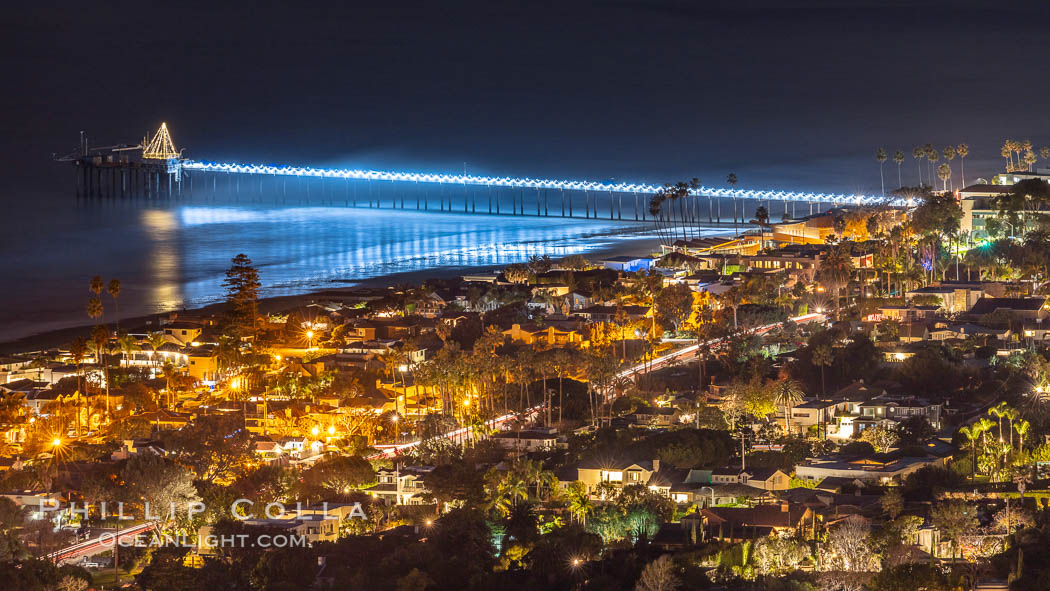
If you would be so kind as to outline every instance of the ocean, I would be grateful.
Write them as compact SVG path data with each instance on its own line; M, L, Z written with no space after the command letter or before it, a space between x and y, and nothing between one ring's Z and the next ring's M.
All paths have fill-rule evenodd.
M237 253L246 253L260 270L263 297L292 295L380 280L391 275L404 274L417 278L498 267L544 255L558 258L579 253L645 252L656 245L651 222L427 212L386 208L353 207L341 202L300 199L291 204L255 199L247 191L227 196L206 195L155 201L140 199L79 200L70 195L8 195L9 217L0 238L0 270L7 286L0 294L0 342L92 322L85 312L91 276L120 279L119 316L125 318L198 307L222 300L223 273ZM108 296L104 298L107 322L115 319L118 309Z

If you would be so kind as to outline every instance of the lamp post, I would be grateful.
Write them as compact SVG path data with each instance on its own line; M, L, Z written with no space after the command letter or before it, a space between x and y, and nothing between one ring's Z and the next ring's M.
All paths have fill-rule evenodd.
M307 330L306 335L308 339L308 349L312 349L312 340L314 336L314 334L313 330Z

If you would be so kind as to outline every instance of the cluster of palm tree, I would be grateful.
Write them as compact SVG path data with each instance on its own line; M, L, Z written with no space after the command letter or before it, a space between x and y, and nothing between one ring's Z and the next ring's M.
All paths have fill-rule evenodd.
M912 152L913 157L916 161L919 186L932 186L935 169L937 176L942 182L942 186L947 190L947 183L952 177L951 161L959 156L963 186L965 186L965 159L969 154L969 148L967 144L961 143L957 145L949 145L938 151L931 143L915 147ZM876 148L875 158L880 166L880 178L882 182L882 195L886 194L883 166L888 158L887 151L883 148ZM893 160L898 168L898 189L904 188L901 168L905 158L904 151L896 150L893 155ZM926 173L924 182L923 168L921 163L925 160L926 164ZM942 155L945 162L937 165Z
M695 192L700 188L700 181L695 178L688 182L668 183L650 197L649 211L655 222L658 235L663 243L671 245L678 241L687 241L701 236L700 225L699 199Z
M687 241L702 237L702 221L704 214L699 191L701 184L698 178L694 178L687 182L668 183L649 198L649 211L655 222L658 235L663 243L670 246L679 241ZM721 220L720 201L714 198L707 198L707 220ZM738 199L734 194L732 198L734 228L739 232L739 223L744 221L744 208L740 205L738 215ZM727 177L726 182L731 188L735 188L739 181L738 175L731 173Z
M979 472L988 475L993 482L1005 481L1010 474L1011 461L1022 460L1025 452L1024 443L1031 430L1030 422L1021 417L1020 413L1005 402L1001 402L988 410L987 416L979 419L970 425L960 428L959 432L965 437L972 456L971 479ZM987 417L996 417L995 422Z
M1005 166L1007 172L1031 172L1033 167L1038 161L1040 157L1045 160L1050 158L1050 147L1044 146L1038 150L1038 156L1030 140L1019 141L1006 139L1001 149L1001 155L1006 161Z
M505 517L511 514L515 506L532 502L543 502L548 500L558 491L558 481L553 472L544 468L540 461L520 459L511 465L509 470L490 469L485 476L486 505L489 510L494 511Z

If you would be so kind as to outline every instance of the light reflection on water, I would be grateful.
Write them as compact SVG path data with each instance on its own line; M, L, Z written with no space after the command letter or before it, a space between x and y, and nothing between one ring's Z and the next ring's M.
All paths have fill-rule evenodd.
M0 275L24 279L17 289L4 290L0 310L0 342L37 332L92 322L84 312L92 275L121 279L120 314L124 318L207 304L221 300L223 275L233 256L242 252L250 256L260 270L264 296L289 295L343 286L396 273L418 273L412 278L418 282L429 273L449 275L460 269L494 267L545 255L557 258L572 254L613 250L625 241L648 237L650 224L594 220L476 215L338 207L265 205L162 204L132 200L71 204L40 199L27 201L18 214L25 224L14 224L0 240L6 257L0 257ZM114 321L114 304L106 297L106 322Z
M221 288L221 275L215 272L228 265L232 245L252 257L259 267L266 286L265 295L285 295L332 286L334 282L360 281L391 274L442 268L489 267L524 261L533 256L561 257L609 247L626 236L634 237L649 229L639 224L545 218L519 218L381 210L310 207L253 210L225 207L183 207L177 211L182 230L196 240L182 249L187 277L183 284L182 298L189 306L214 301Z

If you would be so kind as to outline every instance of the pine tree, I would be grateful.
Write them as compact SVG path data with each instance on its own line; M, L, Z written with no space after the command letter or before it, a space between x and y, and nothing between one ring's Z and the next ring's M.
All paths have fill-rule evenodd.
M258 293L261 286L258 270L252 266L252 260L245 254L239 254L232 259L232 265L226 272L226 278L223 285L226 290L226 295L230 325L232 332L240 336L254 336L256 324L258 301Z

